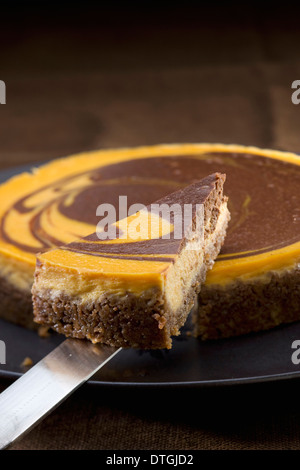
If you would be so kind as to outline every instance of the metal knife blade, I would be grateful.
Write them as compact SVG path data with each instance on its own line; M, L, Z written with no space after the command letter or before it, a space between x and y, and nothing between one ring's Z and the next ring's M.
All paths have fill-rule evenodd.
M122 349L103 345L96 345L84 340L67 339L0 394L0 449L4 449L31 429L80 386L84 383Z

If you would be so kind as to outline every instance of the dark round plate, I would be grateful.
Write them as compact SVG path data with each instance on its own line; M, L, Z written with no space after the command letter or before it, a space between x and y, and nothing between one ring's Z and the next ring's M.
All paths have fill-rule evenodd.
M124 350L103 367L88 383L95 385L138 386L205 386L249 383L300 377L300 365L293 364L292 355L295 351L292 347L292 343L300 338L300 322L279 327L270 331L224 340L204 342L189 336L185 330L180 337L175 338L172 350L145 351L133 350ZM21 365L25 357L29 357L36 363L57 346L65 338L53 332L48 338L40 338L37 333L0 320L0 340L5 341L6 353L6 364L0 364L0 377L15 379L26 371ZM31 169L31 165L0 171L0 182L4 181L11 176L25 170Z

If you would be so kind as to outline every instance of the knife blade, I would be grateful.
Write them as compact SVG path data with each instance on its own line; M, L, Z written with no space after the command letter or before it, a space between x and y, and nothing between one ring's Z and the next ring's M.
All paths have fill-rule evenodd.
M0 449L5 449L19 438L29 431L72 393L85 382L111 359L123 349L104 345L94 344L88 341L76 339L66 339L57 347L5 390L0 395Z

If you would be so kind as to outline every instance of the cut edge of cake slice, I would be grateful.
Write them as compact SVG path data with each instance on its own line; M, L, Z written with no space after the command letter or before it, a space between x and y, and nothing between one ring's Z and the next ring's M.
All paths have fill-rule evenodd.
M125 221L128 227L129 217L118 222L118 236L102 242L96 233L62 247L42 253L38 255L32 294L35 322L47 326L66 336L90 340L95 343L100 342L118 347L129 347L145 349L172 348L172 336L180 334L180 329L184 324L205 280L207 271L211 268L223 244L230 216L227 206L227 199L222 192L226 176L218 172L154 202L154 206L161 208L163 204L174 208L167 221L159 215L160 227L169 224L169 230L157 237L150 237L135 241L120 237ZM183 218L181 236L176 236L175 224L178 213L184 214L184 208L191 207L188 220ZM149 222L148 215L156 224L159 216L149 207L145 224Z

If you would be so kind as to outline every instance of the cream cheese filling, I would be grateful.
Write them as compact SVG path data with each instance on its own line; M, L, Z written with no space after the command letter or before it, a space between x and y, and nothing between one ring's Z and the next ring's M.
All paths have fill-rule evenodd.
M30 266L15 258L9 257L2 253L0 253L0 277L4 278L7 282L18 289L27 293L30 293L33 281L34 271L34 266Z
M88 273L72 271L66 271L50 264L43 264L37 269L33 291L36 293L48 291L53 300L64 294L76 298L81 302L89 304L104 297L111 296L117 296L122 300L129 292L149 299L155 295L163 293L167 296L169 308L176 311L184 300L185 296L195 281L195 276L200 271L204 261L204 257L212 248L216 242L219 233L227 223L228 217L228 210L225 202L221 208L215 230L205 241L203 246L203 233L194 233L192 239L187 241L185 246L177 257L175 263L169 263L166 270L157 273L150 279L148 275L143 279L142 275L131 276L111 275L96 275L92 276ZM212 260L210 267L214 264Z
M213 232L204 239L201 234L184 247L173 265L169 269L165 284L165 295L171 310L175 311L179 309L188 293L199 279L199 275L202 271L203 264L206 263L206 269L211 269L214 264L214 258L210 256L215 250L215 246L221 233L225 231L229 217L229 212L227 208L227 203L222 203L215 229ZM210 221L208 220L205 229L209 227ZM190 244L194 245L191 248Z

